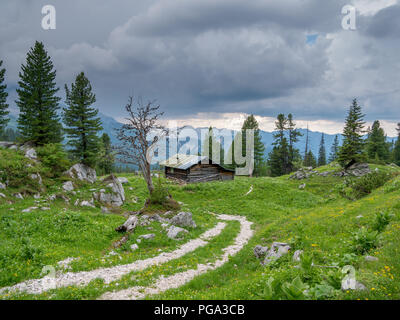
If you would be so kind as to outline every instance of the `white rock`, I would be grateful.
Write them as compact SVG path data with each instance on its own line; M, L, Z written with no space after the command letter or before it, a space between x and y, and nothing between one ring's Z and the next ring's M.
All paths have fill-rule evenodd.
M43 211L47 211L50 210L50 207L41 207L40 209Z
M101 207L101 209L102 213L106 213L106 214L110 213L110 210L106 207Z
M74 186L72 182L73 181L68 181L64 183L62 187L64 191L69 192L73 191L74 190Z
M34 174L30 174L32 175L30 176L32 180L37 180L40 186L41 184L42 186L42 178L40 174L38 173Z
M71 178L73 179L77 179L81 181L86 181L92 183L94 183L97 179L96 171L92 168L80 163L78 163L71 167L65 174Z
M5 190L6 189L6 185L0 182L0 189Z
M24 199L22 195L20 194L22 193L18 193L14 194L14 196L15 197L22 200L23 199Z
M188 231L182 228L174 226L172 226L168 228L168 230L167 237L171 239L177 239L180 234L183 233L188 233Z
M26 157L33 160L37 160L37 154L35 149L33 148L30 148L26 149L25 153L25 157Z
M82 201L80 204L80 206L85 207L90 207L95 208L95 206L91 200L90 202L85 200L86 201Z
M53 195L50 195L48 199L50 200L48 201L52 201L56 200L56 195L52 194Z
M37 207L32 207L22 210L23 213L28 213L34 210L37 210L39 208Z
M189 212L181 212L179 213L171 219L171 223L174 225L178 225L179 226L196 228L196 224L193 220L192 218L192 214Z
M136 244L134 244L130 246L131 250L134 251L138 249L140 247Z
M357 219L359 219L363 218L363 215L360 215L355 218Z
M103 180L103 182L107 184L107 187L111 189L111 191L107 191L104 189L102 189L98 192L93 193L93 197L98 201L107 205L111 206L115 206L120 207L125 201L125 194L123 186L120 182L113 174Z
M264 261L264 264L268 264L277 259L287 254L291 247L286 243L284 243L274 242L272 245L270 250L269 251L266 255L266 257Z
M41 197L41 195L40 194L36 194L32 197L34 197L34 199L40 199Z
M2 193L0 193L0 197L2 198L6 198L6 195Z
M129 183L128 179L124 177L119 177L118 180L121 184L125 184Z
M293 261L298 262L302 261L301 260L301 256L303 252L303 250L296 250L294 253L293 257Z
M306 185L305 182L303 185L302 183L299 187L300 191L301 190L305 189Z
M140 239L148 240L153 239L155 238L155 234L147 234L139 236Z

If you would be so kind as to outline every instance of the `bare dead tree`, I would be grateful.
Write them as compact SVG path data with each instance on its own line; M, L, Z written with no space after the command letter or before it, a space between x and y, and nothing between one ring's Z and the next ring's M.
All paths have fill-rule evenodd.
M164 113L159 111L160 106L151 101L144 104L140 98L135 100L131 95L125 108L130 117L126 118L127 122L120 129L116 129L120 145L115 147L119 159L122 163L135 165L139 167L146 182L150 196L153 192L154 188L151 177L151 159L149 159L149 149L159 141L160 137L167 133L167 129L159 123L159 119Z

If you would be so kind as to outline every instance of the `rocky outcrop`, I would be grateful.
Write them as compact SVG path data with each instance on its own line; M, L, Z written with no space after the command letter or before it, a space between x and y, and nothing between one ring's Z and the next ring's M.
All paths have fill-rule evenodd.
M372 172L368 164L366 163L355 163L347 169L343 171L337 172L335 175L342 177L350 176L357 177L361 177Z
M183 227L189 227L196 228L196 224L193 219L192 217L192 213L188 212L181 212L179 213L170 220L171 224Z
M257 245L254 249L253 251L255 256L256 256L256 258L260 259L260 260L264 258L268 251L268 247L264 247L260 245Z
M90 183L94 183L97 179L96 171L88 166L80 163L73 165L67 172L66 170L65 174L72 179L76 179L81 181L85 181Z
M290 176L290 179L296 180L300 180L307 179L312 176L318 174L318 172L317 171L313 171L313 168L311 167L303 167L305 168L301 168L296 172Z
M268 251L268 247L263 247L259 245L257 245L254 249L254 253L257 258L261 260L265 259L264 260L261 264L266 265L274 261L287 254L291 248L289 244L285 243L275 242L271 245L271 247Z
M106 205L111 206L115 206L120 207L125 201L125 194L124 189L122 185L118 179L114 175L110 175L110 176L104 179L103 182L109 190L102 189L98 192L94 192L93 195L94 199Z

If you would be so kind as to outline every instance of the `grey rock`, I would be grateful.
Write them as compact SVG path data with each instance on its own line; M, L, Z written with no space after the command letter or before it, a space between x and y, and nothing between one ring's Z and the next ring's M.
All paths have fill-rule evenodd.
M138 248L139 250L139 246L136 244L134 244L130 246L130 249L133 251L137 250Z
M12 147L13 146L17 147L15 143L6 141L0 141L0 147L3 148L7 149Z
M0 193L0 197L2 198L6 198L6 195L2 193Z
M342 291L352 290L361 291L368 289L362 283L356 280L352 279L343 279L341 287Z
M107 207L103 207L102 205L101 209L102 213L108 214L111 213L109 209Z
M37 154L35 149L33 148L27 148L25 151L25 157L26 157L32 160L37 160Z
M155 238L155 234L147 234L139 236L140 239L148 240L153 239Z
M70 177L70 178L88 182L90 183L94 183L97 179L96 171L92 168L83 164L78 163L71 167L65 174Z
M72 182L73 181L68 181L64 183L62 187L64 191L69 192L73 191L74 190L74 186Z
M104 179L103 183L107 184L107 187L111 189L111 191L109 191L102 189L98 192L93 193L93 197L98 201L106 205L120 207L125 201L125 194L123 186L120 182L114 175L110 175L110 176Z
M85 207L90 207L95 208L95 205L93 204L93 200L91 201L82 201L80 204L80 206Z
M121 184L125 184L129 183L128 179L124 177L119 177L118 179Z
M48 199L50 200L48 201L52 201L56 200L57 196L53 194L51 195L50 195Z
M23 213L28 213L34 210L37 210L39 208L37 207L32 207L22 210Z
M49 211L50 209L50 207L41 207L40 209L43 211Z
M25 198L20 194L22 193L17 193L13 195L15 196L14 197L22 200L23 199Z
M255 256L259 259L263 259L267 253L269 249L268 247L264 247L260 245L257 245L253 250Z
M271 249L267 252L266 257L264 261L264 264L268 264L275 260L276 260L285 255L289 252L290 248L291 248L289 244L285 243L275 242L271 245Z
M192 217L192 213L188 212L181 212L179 213L171 219L171 224L176 225L183 227L190 227L195 228L197 227Z
M188 231L182 228L174 226L170 226L167 231L167 237L171 239L177 239L180 234L183 233L188 233Z
M30 174L32 175L30 176L32 180L38 180L36 181L40 184L38 185L42 185L43 181L42 183L42 178L40 174L38 173L34 174Z
M293 261L298 262L302 261L301 260L301 256L303 252L303 250L296 250L293 255Z
M376 257L370 256L365 256L365 260L369 262L378 261L380 260Z
M34 199L40 199L41 197L41 195L39 194L34 194L33 198L34 196Z
M1 190L5 190L6 189L6 185L0 182L0 188Z
M306 184L304 183L303 185L302 183L299 187L300 190L304 190L306 188Z

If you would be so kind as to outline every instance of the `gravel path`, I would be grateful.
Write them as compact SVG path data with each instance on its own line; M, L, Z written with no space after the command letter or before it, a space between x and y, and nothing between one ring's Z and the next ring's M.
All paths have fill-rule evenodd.
M181 257L188 253L195 251L198 248L207 245L209 240L219 235L226 226L225 222L220 222L213 228L208 230L199 237L184 244L177 249L171 252L163 253L155 257L136 261L132 263L128 264L105 268L101 268L90 271L74 272L46 276L40 279L33 279L8 287L0 288L0 294L17 291L24 292L31 294L38 294L53 289L70 286L85 286L95 279L103 279L106 284L117 280L129 273L135 271L140 271L154 265L159 265ZM219 215L218 218L222 220L236 220L224 215Z
M106 300L133 300L142 299L149 295L158 294L170 289L178 288L196 277L209 271L214 270L228 262L230 256L234 256L246 245L253 234L253 230L251 228L252 223L248 221L243 217L226 215L220 215L219 218L225 220L236 220L240 222L241 226L240 232L236 238L234 244L223 249L224 252L222 256L212 264L199 264L196 269L188 270L165 278L161 277L152 287L134 287L120 291L108 292L102 295L99 299Z

